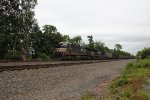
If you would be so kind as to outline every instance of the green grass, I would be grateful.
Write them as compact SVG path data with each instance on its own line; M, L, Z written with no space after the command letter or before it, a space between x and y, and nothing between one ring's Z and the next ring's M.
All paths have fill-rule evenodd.
M97 100L95 96L92 94L88 92L80 98L82 99L80 100Z
M83 100L96 100L96 98L92 96L84 96L80 99Z

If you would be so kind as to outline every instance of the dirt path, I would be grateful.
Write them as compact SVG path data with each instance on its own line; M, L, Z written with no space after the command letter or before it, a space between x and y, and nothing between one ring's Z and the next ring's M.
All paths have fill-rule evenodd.
M58 67L42 69L27 70L17 71L4 72L0 73L0 100L71 100L75 99L84 93L89 89L95 88L98 84L106 80L110 79L115 75L119 73L127 63L132 61L134 60L122 60L120 61L104 62L91 64L79 65L70 66Z

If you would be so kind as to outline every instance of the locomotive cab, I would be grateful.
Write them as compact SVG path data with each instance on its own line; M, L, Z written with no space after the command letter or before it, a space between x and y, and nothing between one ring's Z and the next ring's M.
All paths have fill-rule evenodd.
M58 47L56 50L57 54L61 55L63 57L68 57L72 59L74 59L80 56L81 50L81 49L80 45L67 43L60 43L59 49Z

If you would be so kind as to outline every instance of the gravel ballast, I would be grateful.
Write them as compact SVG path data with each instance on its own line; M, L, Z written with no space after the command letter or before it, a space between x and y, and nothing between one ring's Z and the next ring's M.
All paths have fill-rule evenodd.
M88 90L93 88L103 81L111 79L112 77L120 73L124 67L127 63L132 61L134 60L122 60L118 61L104 62L98 63L79 65L69 66L55 67L49 68L28 70L16 71L11 71L1 72L0 75L0 100L70 100L77 99L77 97L79 97Z

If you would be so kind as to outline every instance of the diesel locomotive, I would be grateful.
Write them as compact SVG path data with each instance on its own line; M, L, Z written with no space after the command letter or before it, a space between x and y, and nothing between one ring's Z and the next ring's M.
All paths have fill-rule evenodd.
M102 52L97 49L85 47L81 47L80 45L76 44L65 43L61 43L60 45L56 50L57 57L61 59L68 60L81 60L79 59L83 60L87 60L98 59L103 59L104 56L100 53Z

